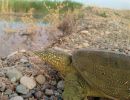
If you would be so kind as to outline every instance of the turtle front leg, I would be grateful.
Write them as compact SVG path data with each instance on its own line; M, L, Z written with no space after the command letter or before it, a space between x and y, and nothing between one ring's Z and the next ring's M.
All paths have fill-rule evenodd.
M75 73L71 73L67 75L65 79L65 88L63 94L63 99L66 100L82 100L83 98L83 88L80 83L79 80L80 80L77 74Z

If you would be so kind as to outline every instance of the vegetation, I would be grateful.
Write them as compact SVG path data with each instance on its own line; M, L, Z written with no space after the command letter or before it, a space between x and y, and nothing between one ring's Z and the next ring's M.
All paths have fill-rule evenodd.
M62 1L64 2L59 1L43 0L38 0L40 1L36 0L37 1L31 0L33 1L29 0L2 0L0 1L0 5L1 9L0 7L0 12L11 12L9 11L16 12L24 12L24 13L29 11L31 8L35 9L35 12L40 13L44 13L44 14L48 13L48 8L47 10L46 6L52 9L53 7L53 9L62 4L63 4L65 5L63 9L62 8L61 12L63 11L67 11L65 10L69 9L73 10L75 8L79 8L83 5L81 4L76 2L70 1L66 0L68 1Z

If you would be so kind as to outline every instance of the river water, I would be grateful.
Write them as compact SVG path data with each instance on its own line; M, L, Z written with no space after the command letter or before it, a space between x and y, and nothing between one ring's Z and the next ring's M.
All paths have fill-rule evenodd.
M28 50L37 50L42 49L47 46L48 46L51 40L50 37L51 37L50 35L46 33L45 28L45 24L41 23L36 23L34 27L34 25L31 25L26 23L18 22L14 22L16 21L11 22L3 20L0 20L0 57L6 56L11 53L15 51L23 49ZM31 34L33 35L30 35Z

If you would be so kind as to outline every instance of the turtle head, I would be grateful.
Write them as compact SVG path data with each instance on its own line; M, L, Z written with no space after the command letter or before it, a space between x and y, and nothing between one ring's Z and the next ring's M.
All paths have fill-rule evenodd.
M68 54L60 50L52 49L47 49L43 51L35 51L34 54L36 54L38 56L44 61L50 64L57 70L61 72L61 74L65 74L63 73L65 72L70 68L68 68L71 64L72 60L71 59L71 55Z

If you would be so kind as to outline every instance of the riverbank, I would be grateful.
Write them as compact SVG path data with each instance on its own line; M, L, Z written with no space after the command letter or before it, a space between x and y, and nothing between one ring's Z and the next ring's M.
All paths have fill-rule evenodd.
M36 43L38 44L35 44L36 48L35 50L39 50L47 48L57 48L62 50L62 49L71 54L74 51L81 48L92 48L118 52L128 55L130 54L130 11L124 11L109 9L104 9L93 7L88 7L84 9L81 12L85 14L77 20L76 18L76 24L74 23L69 24L67 27L63 25L67 25L63 23L64 22L73 22L70 17L69 21L65 20L61 23L56 26L52 26L47 27L47 28L46 32L41 31L37 31L40 33L38 34L47 35L47 31L49 35L49 40L50 41L46 42L50 44L46 45L44 44L45 38L39 38L43 41L42 42L38 47L39 41L35 42L30 41L30 39L26 39L27 43ZM38 58L34 55L29 53L28 52L32 51L28 49L27 50L23 50L24 45L23 47L18 50L13 51L9 54L6 56L2 56L0 62L0 82L1 100L10 100L8 99L15 100L22 99L29 100L38 100L36 99L45 100L62 100L62 93L64 89L64 81L61 75L49 65L45 63ZM36 33L34 30L32 31L25 31L26 29L25 28L24 32L22 31L22 36L29 37L30 37L29 32ZM27 30L35 29L40 29L35 27L36 23L33 27L27 28ZM6 40L1 44L5 46L5 44L7 40ZM33 39L36 39L36 35L31 34L33 35ZM20 40L16 39L15 43L16 43ZM56 27L59 25L63 26L61 27ZM74 28L74 30L69 30L67 29L71 29ZM30 82L29 85L25 83ZM21 34L15 32L19 35L21 35ZM59 36L56 34L59 32ZM8 49L12 48L13 47L9 47ZM105 99L99 99L102 100L107 100ZM19 44L18 46L23 46ZM34 45L30 45L33 47L34 47ZM15 36L14 34L12 37ZM53 19L55 19L54 16ZM38 36L41 37L41 35ZM88 99L91 100L93 99Z

